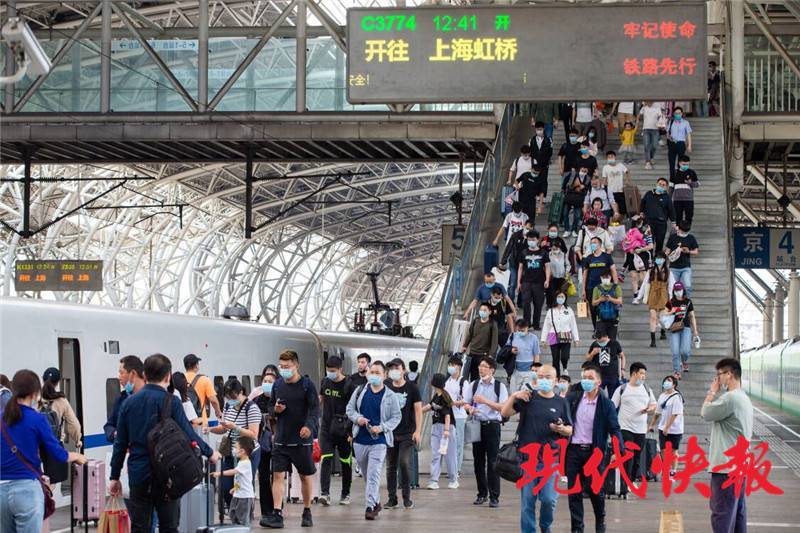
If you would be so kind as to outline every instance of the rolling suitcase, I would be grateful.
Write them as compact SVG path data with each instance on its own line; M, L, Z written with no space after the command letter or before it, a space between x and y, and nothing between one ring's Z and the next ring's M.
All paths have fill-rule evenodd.
M638 187L635 185L631 184L623 186L623 192L625 200L625 205L626 211L629 217L639 213L640 211L641 196Z
M179 533L194 533L197 531L204 531L213 521L213 513L215 492L213 483L210 483L210 479L208 475L208 464L206 461L206 475L204 481L196 486L182 497L180 501L180 514Z
M105 465L103 461L90 459L86 465L75 467L72 488L72 512L73 521L80 523L85 523L98 520L104 508L106 493L106 483Z
M299 474L293 470L289 478L287 502L294 503L303 503L302 492L302 483ZM320 479L321 471L320 466L317 462L316 467L316 471L312 478L312 502L317 502L320 495Z
M650 438L645 438L645 445L641 453L640 468L640 474L643 479L649 481L658 482L658 476L652 471L652 463L658 453L658 443L656 439Z
M512 204L515 198L512 196L516 190L513 186L509 186L505 185L507 186L503 186L502 192L501 209L501 213L504 217L512 211ZM511 200L511 202L508 201Z
M548 213L548 224L561 224L564 199L564 194L561 192L554 192L551 198Z
M627 499L628 487L622 478L620 469L616 468L609 472L605 479L603 488L606 498L610 499L615 496L621 499ZM605 455L604 464L606 467L610 462L611 455L613 454L613 450L610 445Z
M484 273L490 273L494 267L498 266L499 252L498 247L489 244L485 247L483 262L484 260Z

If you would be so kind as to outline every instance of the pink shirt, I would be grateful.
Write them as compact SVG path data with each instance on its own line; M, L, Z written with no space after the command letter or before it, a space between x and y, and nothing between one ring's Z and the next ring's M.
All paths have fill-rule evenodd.
M573 433L571 442L574 444L592 444L593 426L595 414L597 406L598 396L591 400L587 394L584 394L578 406L573 428Z

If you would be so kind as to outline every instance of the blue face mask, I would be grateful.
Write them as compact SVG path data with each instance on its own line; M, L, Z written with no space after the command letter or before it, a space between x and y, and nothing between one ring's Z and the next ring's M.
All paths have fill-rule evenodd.
M338 374L336 371L332 372L328 371L330 372L326 372L326 376L328 379L332 381L335 380Z
M547 393L551 392L553 389L553 380L545 378L541 378L537 380L537 388L541 391Z
M290 379L293 375L293 371L290 369L280 368L279 371L280 376L285 380Z
M674 385L671 381L665 381L664 383L663 381L662 388L665 390L669 390L673 389Z
M484 319L488 318L489 314L487 311L479 311L479 317L483 319Z
M681 121L682 119L682 115L678 113L675 113L673 116L676 121Z
M125 385L124 389L127 394L132 394L134 389L133 383L129 382Z
M598 247L598 244L596 243L592 243L591 242L590 247L591 252L593 252L597 251Z
M538 241L536 240L528 240L527 243L528 247L532 249L536 248L538 245Z
M494 282L485 282L485 287L490 289L494 287Z
M616 165L616 159L609 159L607 160L608 164L612 165Z
M271 394L273 386L273 383L262 383L262 386L261 384L263 394L267 395Z
M562 393L567 391L568 389L568 383L562 382L561 382L557 384L558 391Z
M569 136L569 141L574 144L575 143L577 142L577 136L571 136L573 135Z
M235 408L240 403L238 399L227 399L225 402L225 406L230 409Z
M666 192L665 188L659 185L660 186L656 186L655 190L658 194L662 194Z
M601 347L605 347L608 343L608 341L604 341L596 340L597 344Z
M582 379L581 382L581 386L584 392L591 392L595 387L595 381L590 379Z
M552 239L556 238L558 236L558 232L556 231L549 231L548 234L548 236Z
M589 138L594 138L595 136L596 135L592 132L589 132L588 135Z
M453 366L448 366L448 374L451 376L455 375L457 371L457 367Z
M368 383L371 385L376 386L382 383L382 378L377 375L371 374L367 376Z
M657 258L656 257L655 262L657 266L662 266L664 263L666 261L662 258Z
M527 332L525 331L520 331L516 333L521 337L525 337L527 334Z
M587 154L589 153L589 149L587 148L580 148L579 152L582 154Z

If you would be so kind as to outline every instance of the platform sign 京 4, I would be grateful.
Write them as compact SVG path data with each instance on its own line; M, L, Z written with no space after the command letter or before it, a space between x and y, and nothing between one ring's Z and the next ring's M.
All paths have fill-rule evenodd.
M762 269L794 269L800 267L800 230L787 228L749 227L734 228L735 267L739 268Z

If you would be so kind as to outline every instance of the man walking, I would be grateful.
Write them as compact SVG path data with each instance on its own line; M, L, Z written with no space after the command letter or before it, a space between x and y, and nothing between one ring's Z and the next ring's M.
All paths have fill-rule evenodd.
M222 420L222 411L212 380L199 372L200 369L199 364L201 359L194 354L187 354L183 360L186 378L189 384L189 395L193 402L196 412L201 418L203 427L208 427L208 410L209 404L213 409L217 420Z
M386 450L388 499L384 507L388 508L398 507L397 488L399 475L404 508L409 510L414 506L411 497L411 455L414 445L419 445L422 422L422 400L417 385L406 379L405 365L401 358L396 358L387 363L388 377L385 384L397 397L401 412L401 421L393 430L393 445Z
M639 450L644 450L647 430L647 421L648 413L655 411L656 401L653 392L645 383L647 368L643 363L635 362L630 366L630 381L617 388L613 395L612 400L618 412L618 418L624 443L633 442L637 445ZM639 475L641 453L637 451L631 461L626 463L626 470L630 480L634 482Z
M326 368L326 376L322 381L320 388L320 401L322 408L322 417L319 436L319 442L321 453L321 493L318 500L321 505L327 506L331 504L330 485L335 456L337 450L342 470L342 482L341 495L339 503L345 505L349 504L352 475L351 463L352 459L350 439L350 422L346 415L347 398L345 392L347 381L342 371L342 358L335 356L329 356L325 364Z

